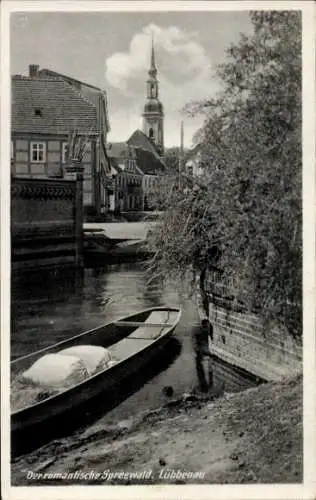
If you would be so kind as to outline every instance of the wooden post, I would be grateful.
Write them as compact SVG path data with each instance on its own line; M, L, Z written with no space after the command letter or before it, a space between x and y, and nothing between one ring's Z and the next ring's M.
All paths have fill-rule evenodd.
M181 178L183 167L183 154L184 148L184 136L183 121L181 121L180 128L180 141L179 160L179 190L181 187Z
M83 257L83 174L84 168L81 160L75 158L71 160L71 164L66 167L67 174L74 173L76 176L76 188L75 211L75 235L76 255L75 262L77 268L82 268L84 264Z
M84 262L83 259L83 197L83 172L84 168L80 161L75 161L76 169L76 263L77 267L83 267Z

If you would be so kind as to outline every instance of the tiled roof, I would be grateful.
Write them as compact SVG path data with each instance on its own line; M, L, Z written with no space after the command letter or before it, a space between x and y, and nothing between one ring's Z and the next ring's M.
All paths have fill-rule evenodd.
M135 147L137 161L137 165L144 174L150 174L163 173L165 170L165 166L162 162L160 158L158 158L149 151L140 147Z
M106 91L100 88L90 84L51 70L46 68L45 68L38 71L39 77L54 77L60 78L67 82L68 84L73 86L80 94L83 97L96 106L97 112L99 115L100 108L100 104L103 105L104 116L105 120L105 124L108 132L110 130L110 126L108 112L107 100L107 96Z
M137 166L143 174L154 174L158 172L162 172L165 170L165 166L162 162L159 156L158 157L148 150L141 147L132 146L125 142L117 142L109 144L108 155L114 167L119 163L118 159L125 159L129 158L132 159L136 159Z
M67 135L70 131L74 129L79 133L97 133L97 113L96 108L91 102L86 99L73 87L60 78L44 77L34 78L18 76L12 77L12 116L11 127L13 132L60 134ZM40 115L35 114L36 109L40 110Z
M62 78L64 80L68 81L69 84L76 84L81 88L82 85L91 89L99 91L101 90L100 88L77 79L60 73L54 71L47 68L42 68L44 69L39 70L38 75L41 77L58 77Z
M145 150L149 151L158 159L163 163L163 161L160 156L154 144L141 130L137 129L131 136L127 141L128 144L138 147L140 147Z
M114 142L116 143L111 143L108 145L108 149L107 153L110 158L126 158L135 159L135 153L134 148L130 147L126 142Z

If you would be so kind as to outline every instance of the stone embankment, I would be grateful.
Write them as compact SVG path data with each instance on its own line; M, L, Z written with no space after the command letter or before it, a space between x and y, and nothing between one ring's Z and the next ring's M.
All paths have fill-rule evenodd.
M172 400L159 410L148 412L130 420L121 422L116 427L94 426L71 437L52 442L40 449L17 459L12 464L12 485L101 484L154 484L185 484L189 483L208 484L253 483L300 483L303 478L302 395L302 376L293 379L264 384L237 394L226 394L220 398L196 396L185 397L181 400Z

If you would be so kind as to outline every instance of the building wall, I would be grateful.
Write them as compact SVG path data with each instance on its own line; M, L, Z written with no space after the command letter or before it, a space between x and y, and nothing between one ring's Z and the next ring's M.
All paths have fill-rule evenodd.
M93 187L92 194L88 189L88 176L86 179L86 187L84 191L84 204L87 212L91 209L95 216L105 212L110 209L110 197L113 193L111 182L109 161L106 153L107 135L110 129L108 114L107 96L105 91L101 89L89 84L59 73L46 69L39 70L39 76L49 76L61 78L81 92L81 94L95 106L97 111L97 117L98 139L92 150L94 170L94 176L92 179Z
M163 115L158 114L154 115L143 113L143 130L146 136L150 138L155 142L156 146L160 147L163 151L164 143L164 129L163 131L164 120ZM150 129L154 130L153 131L153 135L154 136L150 137Z
M55 179L31 179L13 178L11 182L11 240L12 270L19 269L25 270L33 268L61 265L74 265L76 249L75 234L75 182Z
M253 374L266 380L280 380L284 377L291 376L302 371L302 345L300 341L293 338L286 329L272 323L265 322L259 315L231 309L225 300L217 299L211 297L209 303L209 319L213 326L213 340L210 345L211 352L220 358Z
M52 178L63 179L65 172L64 168L66 164L63 160L63 144L67 143L68 138L66 135L62 136L49 136L32 135L26 134L22 136L13 134L11 144L11 167L13 177L22 179L43 179ZM96 152L95 140L91 142L83 158L84 171L83 194L83 202L86 207L95 204L97 187L95 174ZM46 154L43 162L37 162L35 163L31 161L31 142L40 142L45 144Z
M147 210L148 208L148 204L150 193L154 186L157 181L157 175L145 174L143 176L142 182L143 200L142 205L143 203L143 210Z
M114 210L125 211L141 211L143 207L143 174L141 174L137 168L135 159L130 157L123 157L119 158L115 158L116 162L119 166L118 170L112 169L112 173L115 177L115 195Z
M129 211L142 210L143 197L142 190L142 181L140 176L136 176L132 174L126 173L119 173L117 180L117 208L121 211Z
M268 321L257 313L247 311L246 307L242 304L226 297L233 295L227 293L230 289L228 283L224 283L218 278L214 280L215 273L210 273L213 277L212 282L213 292L209 288L210 282L204 280L202 289L199 276L196 280L196 302L199 321L208 320L213 327L213 339L210 343L210 352L223 360L267 381L278 381L285 377L292 376L302 371L302 340L293 338L285 326L281 327L276 321Z
M142 184L143 190L145 195L149 193L154 186L157 181L158 176L157 175L145 174L143 175Z

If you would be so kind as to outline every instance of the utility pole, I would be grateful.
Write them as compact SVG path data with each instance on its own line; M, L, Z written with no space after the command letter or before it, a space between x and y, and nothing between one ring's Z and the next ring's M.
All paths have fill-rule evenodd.
M180 128L180 142L179 161L179 191L181 187L181 176L183 165L183 151L184 145L183 147L184 139L184 131L183 122L181 119Z

